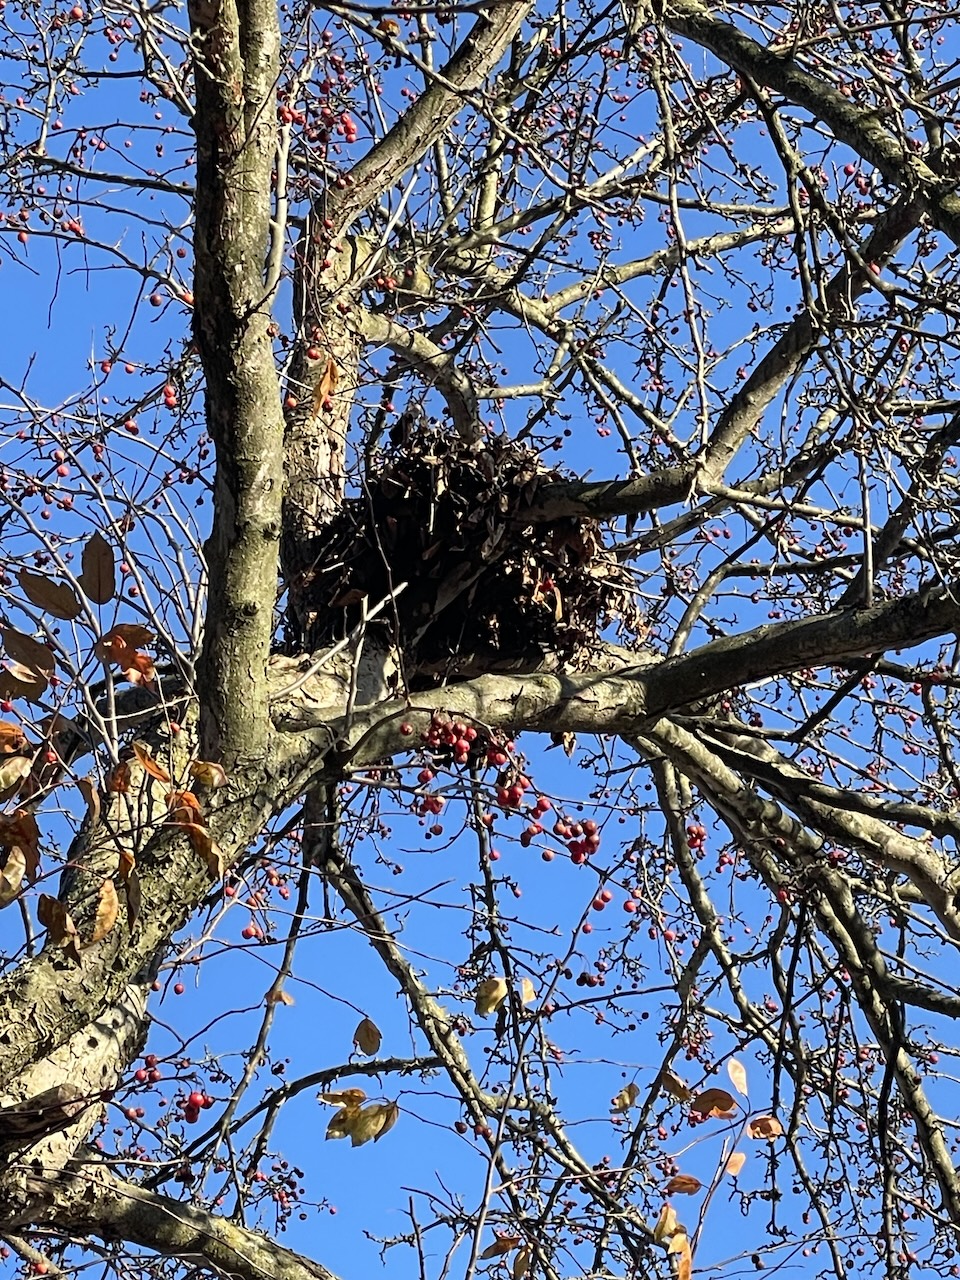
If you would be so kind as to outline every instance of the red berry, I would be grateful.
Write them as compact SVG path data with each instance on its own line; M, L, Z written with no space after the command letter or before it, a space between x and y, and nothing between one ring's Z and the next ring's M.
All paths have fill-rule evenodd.
M400 733L405 736L408 736L413 733L413 725L408 722L403 722L400 726Z
M177 982L173 988L174 994L178 995L182 995L185 991L185 985L181 982Z
M186 1104L186 1108L199 1110L203 1105L205 1095L199 1091L194 1091L189 1094Z
M148 1074L147 1070L143 1068L138 1068L134 1074L134 1078L137 1083L145 1083L148 1079Z

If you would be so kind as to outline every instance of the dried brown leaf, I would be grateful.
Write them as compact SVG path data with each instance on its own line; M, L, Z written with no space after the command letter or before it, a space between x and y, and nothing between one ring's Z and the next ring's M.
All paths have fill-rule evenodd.
M26 875L26 860L24 852L19 846L14 846L7 851L0 875L0 908L4 907L12 902L17 898Z
M746 1162L746 1153L735 1150L730 1156L725 1165L725 1173L731 1177L736 1178Z
M46 894L40 894L37 903L37 917L40 924L47 929L49 941L53 945L61 947L74 962L79 964L81 960L78 931L64 904L56 898Z
M511 1270L512 1280L521 1280L528 1273L531 1256L531 1250L529 1245L525 1244L518 1251L513 1263Z
M215 789L225 786L228 780L228 776L225 769L220 763L196 760L189 765L189 774L200 784L210 789Z
M24 568L18 572L18 580L23 591L30 602L51 616L66 621L71 621L78 617L82 611L82 606L72 586L65 583L57 583L48 578L32 573Z
M87 598L99 605L105 605L113 599L116 593L116 576L114 552L110 545L99 531L95 531L84 546L81 559L82 571L78 578L78 583Z
M653 1237L656 1242L661 1243L672 1238L678 1229L678 1219L675 1211L670 1203L664 1203L653 1230Z
M0 626L0 632L6 653L30 673L45 680L55 671L56 661L52 650L45 644L28 635L6 626Z
M329 1104L355 1110L366 1100L366 1092L360 1087L351 1087L343 1090L323 1092L318 1095L319 1100Z
M119 912L119 900L113 879L105 879L101 886L92 934L90 940L91 944L100 941L110 933L116 924Z
M479 1256L480 1261L502 1256L512 1251L522 1243L522 1236L499 1235L495 1237L494 1241L483 1250Z
M171 777L167 770L152 756L148 747L143 742L133 741L132 748L135 756L147 774L160 782L167 783L171 782Z
M669 1070L663 1070L658 1077L657 1083L660 1089L681 1102L689 1101L693 1096L693 1092L676 1074Z
M28 745L27 739L22 727L18 724L6 721L0 721L0 755L22 754Z
M783 1135L784 1130L779 1120L771 1116L761 1116L752 1118L748 1123L747 1132L751 1138L771 1141Z
M355 1030L353 1037L353 1044L358 1051L367 1056L371 1056L377 1053L382 1041L382 1035L378 1027L370 1018L364 1017Z
M703 1185L698 1178L692 1175L682 1174L677 1174L668 1181L665 1190L667 1194L678 1194L693 1195L700 1191Z
M99 820L101 807L99 790L92 777L86 776L78 779L76 784L81 793L87 808L87 815L90 827L95 827Z
M711 1088L699 1094L692 1100L690 1105L692 1110L704 1116L721 1117L726 1117L736 1110L737 1103L731 1094L725 1090L717 1088Z

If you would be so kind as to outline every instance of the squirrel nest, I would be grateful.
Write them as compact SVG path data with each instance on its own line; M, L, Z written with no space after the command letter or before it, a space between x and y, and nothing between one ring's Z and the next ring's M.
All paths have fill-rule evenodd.
M311 566L296 585L299 617L309 614L309 641L312 649L336 642L360 621L364 613L406 584L380 618L398 628L401 647L421 664L447 670L473 655L493 652L500 664L544 652L569 658L589 647L613 623L639 631L643 617L635 605L631 577L604 543L597 522L569 516L547 523L526 518L540 485L563 480L562 473L545 467L534 449L499 435L469 446L459 436L425 424L376 461L368 477L365 496L352 500L319 534L312 549Z

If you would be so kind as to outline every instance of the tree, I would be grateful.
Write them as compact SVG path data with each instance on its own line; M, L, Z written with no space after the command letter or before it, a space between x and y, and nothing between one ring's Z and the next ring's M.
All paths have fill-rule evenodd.
M422 1274L690 1276L790 1264L806 1275L959 1273L954 957L960 938L956 734L959 247L957 16L944 4L526 3L378 5L228 0L0 3L3 78L0 246L13 352L31 343L35 358L2 371L2 975L0 979L0 1227L11 1268L291 1280L333 1274L298 1224L331 1200L321 1171L291 1168L276 1136L285 1123L325 1131L343 1161L432 1142L453 1173L411 1196L390 1185L408 1225L379 1235L387 1262ZM357 1024L286 1062L274 1047L310 1007ZM205 974L220 1004L196 1038L169 1025L188 980Z

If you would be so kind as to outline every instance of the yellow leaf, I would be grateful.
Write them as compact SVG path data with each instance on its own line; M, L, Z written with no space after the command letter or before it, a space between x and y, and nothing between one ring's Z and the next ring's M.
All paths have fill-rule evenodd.
M134 754L146 773L160 782L169 783L171 779L170 775L165 768L156 761L145 744L135 741L132 745Z
M517 1253L511 1270L512 1280L522 1280L529 1270L529 1266L531 1255L531 1250L529 1245L525 1244Z
M745 1068L737 1059L730 1059L727 1064L727 1069L729 1077L736 1090L744 1097L748 1096L747 1080Z
M730 1177L736 1178L746 1161L746 1154L742 1152L734 1151L726 1162L725 1171Z
M677 1174L668 1181L665 1190L667 1194L678 1194L693 1195L702 1189L702 1184L699 1179L691 1175Z
M627 1111L633 1105L640 1093L639 1087L635 1083L631 1082L620 1091L612 1101L612 1110L622 1113Z
M328 1124L325 1134L325 1140L334 1140L347 1137L351 1133L352 1127L359 1113L357 1108L345 1107L335 1113Z
M386 1104L372 1104L353 1113L354 1119L349 1129L352 1147L358 1147L379 1137L386 1125L391 1108Z
M772 1141L783 1134L784 1130L779 1120L771 1116L760 1116L752 1119L748 1122L747 1131L751 1138L768 1140Z
M24 756L9 756L0 765L0 799L6 799L20 789L22 782L30 775L32 768L32 760Z
M520 984L520 1001L521 1005L525 1006L532 1003L537 998L537 991L531 979L527 977L522 977Z
M8 850L0 875L0 908L4 907L14 901L19 894L21 886L26 875L26 859L23 851L18 845Z
M476 993L476 1002L475 1009L477 1014L484 1017L495 1011L505 999L508 993L508 986L506 980L501 977L491 977L480 983Z
M487 1246L479 1256L480 1261L502 1256L512 1251L522 1243L522 1237L518 1236L501 1235L495 1237L494 1242Z
M34 574L24 568L18 572L18 580L23 591L30 602L52 616L65 621L73 621L82 611L82 606L72 586L65 583L57 583L46 577Z
M91 943L95 943L106 937L115 926L119 911L119 901L115 885L112 879L105 879L101 886L91 939Z
M358 1087L352 1087L344 1090L325 1092L318 1094L318 1100L329 1104L343 1107L347 1109L357 1109L366 1099L366 1094L364 1090Z
M382 1104L384 1115L383 1123L374 1140L376 1143L395 1126L400 1113L398 1104L395 1100L388 1103Z
M382 1035L376 1024L371 1019L364 1017L355 1030L353 1037L353 1043L359 1052L370 1057L377 1053L382 1041Z
M691 1110L695 1111L704 1116L727 1117L734 1111L737 1105L732 1095L725 1090L717 1088L711 1088L696 1096L691 1103Z
M684 1082L670 1070L665 1069L659 1074L657 1082L660 1089L681 1102L689 1101L693 1096L692 1092Z
M671 1239L678 1229L678 1219L675 1211L670 1203L664 1203L653 1231L653 1239L658 1243Z
M677 1280L690 1280L692 1272L692 1253L689 1240L685 1232L681 1228L671 1240L667 1250L668 1255L675 1255L677 1259L675 1274Z
M78 578L78 583L87 598L99 605L105 605L113 599L116 592L115 561L113 550L100 532L96 530L85 545L81 557L82 571Z
M195 760L189 766L190 775L202 785L210 789L215 789L225 786L228 780L227 772L219 763Z

